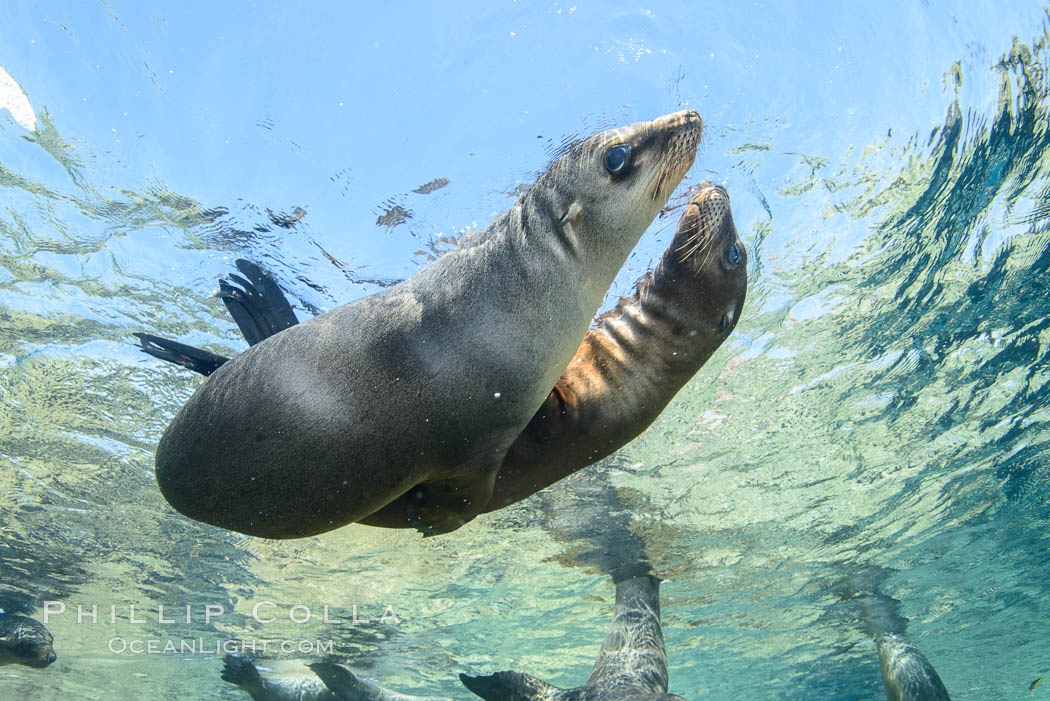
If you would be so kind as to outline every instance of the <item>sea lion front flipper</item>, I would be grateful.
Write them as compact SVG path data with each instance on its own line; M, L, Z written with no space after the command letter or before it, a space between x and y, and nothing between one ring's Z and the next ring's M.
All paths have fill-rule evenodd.
M227 654L224 658L224 666L221 676L222 680L238 686L250 694L261 689L264 682L252 659L246 655L236 654Z
M136 332L132 334L139 339L142 351L152 356L187 368L203 375L208 376L229 360L229 358L198 348L146 333Z
M474 677L461 673L459 677L464 686L474 694L488 701L535 701L539 699L561 699L570 700L571 696L564 696L565 691L528 674L511 671L502 671L491 675Z
M412 527L417 529L425 536L440 535L457 529L478 515L491 498L501 458L486 466L462 476L418 484L403 497L405 521Z
M245 278L231 273L228 279L221 279L219 295L250 346L285 329L298 324L298 320L284 294L269 272L252 262L244 259L236 259L235 264Z

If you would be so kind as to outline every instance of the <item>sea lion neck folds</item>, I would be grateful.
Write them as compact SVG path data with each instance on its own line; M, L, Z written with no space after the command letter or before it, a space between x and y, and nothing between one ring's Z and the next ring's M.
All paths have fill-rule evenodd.
M412 490L403 504L406 521L428 535L455 530L487 506L504 454L541 404L574 354L608 286L629 252L693 162L703 126L696 112L687 111L597 134L567 149L504 216L405 282L272 335L214 371L171 422L156 450L156 477L163 494L176 509L192 518L252 535L279 538L312 536L365 518ZM608 148L629 143L630 164L613 175L604 162Z

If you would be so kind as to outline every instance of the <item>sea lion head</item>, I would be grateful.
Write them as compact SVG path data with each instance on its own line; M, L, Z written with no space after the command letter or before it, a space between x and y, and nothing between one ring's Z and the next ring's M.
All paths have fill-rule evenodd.
M686 110L645 122L599 132L585 139L569 143L561 151L560 156L529 190L522 202L526 215L538 214L539 218L552 219L556 222L556 235L570 255L607 258L613 276L626 255L662 208L682 178L692 165L702 136L703 121L695 111Z
M703 182L693 196L679 222L674 240L667 250L659 268L660 286L676 295L691 295L689 302L677 306L696 310L695 323L709 327L696 330L719 344L732 332L740 316L747 290L747 251L739 237L732 217L728 193L721 185Z
M53 636L44 625L29 617L17 614L0 614L0 665L13 664L20 664L34 668L45 668L57 659L53 646Z

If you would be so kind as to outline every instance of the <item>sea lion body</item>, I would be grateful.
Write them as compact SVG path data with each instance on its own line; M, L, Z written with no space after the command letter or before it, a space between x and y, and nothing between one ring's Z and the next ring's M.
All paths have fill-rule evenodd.
M660 622L659 593L659 579L648 574L626 578L616 583L616 602L613 622L585 685L569 689L562 689L524 673L505 671L487 676L472 677L461 673L460 680L469 690L488 701L659 701L685 701L682 697L667 693L668 681L666 655Z
M32 618L19 614L0 613L0 665L19 664L35 668L45 668L57 659L53 646L53 637L49 630L41 623Z
M951 701L948 693L935 670L921 651L904 636L892 634L878 634L875 638L880 660L880 666L888 701Z
M708 182L697 187L678 223L675 234L655 270L642 277L634 294L600 316L597 327L590 329L551 392L509 449L498 471L494 491L484 511L492 511L526 497L564 477L611 454L640 434L733 331L746 297L747 254L734 226L727 191ZM250 345L298 323L290 306L270 276L251 262L240 260L236 264L244 277L230 276L240 287L220 281L220 294ZM138 334L147 352L207 375L229 360L224 357L147 334ZM411 490L361 521L368 525L397 528L410 527L407 505L415 492Z
M880 668L888 701L951 701L948 693L938 674L925 656L905 635L907 620L898 613L900 602L876 591L858 597L866 630L875 640L880 661Z
M220 677L225 681L238 686L256 701L338 701L337 697L329 691L325 685L307 665L300 661L277 661L267 662L265 666L258 666L248 655L228 654L224 658L224 667Z
M330 663L317 663L308 665L324 683L335 698L344 701L451 701L450 699L433 697L421 697L403 694L378 686L356 676L344 666Z
M451 531L477 515L488 503L503 456L541 404L574 353L604 293L625 258L693 161L701 130L700 116L688 111L598 134L569 148L516 203L485 230L401 284L272 335L218 368L187 402L160 439L156 454L156 476L163 494L176 509L192 518L248 534L274 538L307 537L362 519L416 487L412 502L405 505L407 522L428 534ZM609 154L625 145L630 151L629 172L617 178L606 172Z
M256 701L449 701L445 699L436 699L402 695L361 679L343 665L328 663L306 664L300 661L289 660L269 662L264 666L258 666L248 655L228 654L224 659L223 680L238 686Z

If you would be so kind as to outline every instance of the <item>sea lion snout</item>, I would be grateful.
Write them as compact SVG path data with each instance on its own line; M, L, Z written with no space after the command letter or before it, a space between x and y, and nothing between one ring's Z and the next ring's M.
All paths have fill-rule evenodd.
M0 613L0 665L19 664L38 669L46 668L58 658L53 647L53 637L44 625L34 619L18 614L10 614Z

